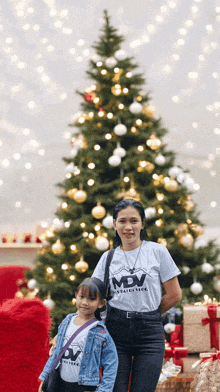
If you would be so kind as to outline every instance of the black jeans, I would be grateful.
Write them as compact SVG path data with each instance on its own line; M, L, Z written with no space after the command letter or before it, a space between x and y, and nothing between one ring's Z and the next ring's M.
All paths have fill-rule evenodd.
M78 383L73 383L65 382L65 381L61 379L60 384L60 392L79 392L94 391L98 388L97 387L91 386L86 386L78 385Z
M164 336L164 330L159 309L154 311L144 313L132 312L127 312L118 310L109 306L106 321L106 326L115 343L117 349L119 360L119 365L115 384L113 392L127 392L129 383L130 373L131 375L131 392L154 392L156 388L160 374L163 362L165 345Z

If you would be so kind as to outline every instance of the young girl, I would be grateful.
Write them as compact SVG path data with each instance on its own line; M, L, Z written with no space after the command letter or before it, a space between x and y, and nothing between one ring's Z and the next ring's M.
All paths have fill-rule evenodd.
M160 375L164 356L164 330L161 315L181 300L181 291L177 277L180 272L173 260L166 247L158 243L144 240L145 213L141 204L134 200L123 200L116 205L113 215L114 226L116 233L115 251L109 269L109 282L113 296L108 305L107 310L106 326L116 345L119 359L118 372L113 392L127 392L131 372L131 392L154 392ZM93 277L104 280L105 265L108 252L104 252L93 273ZM166 294L161 298L161 283L162 283Z
M76 336L62 357L59 363L61 382L60 392L85 392L83 391L111 392L113 389L117 371L118 361L117 353L115 345L105 326L102 321L96 320L93 324L88 326ZM39 388L39 392L43 391L42 387L43 381L46 377L54 361L69 339L77 329L88 321L95 317L94 314L96 310L104 306L106 302L105 295L105 288L102 282L96 278L86 278L79 286L76 292L76 301L77 313L68 315L62 322L58 329L56 347L47 362L39 378L42 380ZM103 367L102 378L100 382L100 367Z

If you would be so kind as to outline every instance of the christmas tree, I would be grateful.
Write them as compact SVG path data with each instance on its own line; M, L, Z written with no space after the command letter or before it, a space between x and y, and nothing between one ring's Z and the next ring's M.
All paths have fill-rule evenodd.
M61 189L59 197L61 201L52 227L46 233L45 240L36 261L36 268L27 274L28 279L32 278L30 286L35 286L34 281L39 287L39 295L52 310L55 333L58 325L65 315L75 310L74 294L77 286L84 278L90 276L103 252L113 247L115 235L112 216L114 206L123 198L132 198L140 201L145 209L147 234L150 240L165 245L183 274L178 277L183 291L183 302L192 303L203 299L204 294L214 298L220 290L220 281L216 275L217 259L220 252L213 240L204 246L196 246L196 239L203 234L203 225L199 220L199 215L192 197L196 185L189 173L179 166L175 166L175 154L167 148L162 139L167 131L161 124L161 119L155 115L156 109L150 102L150 95L142 91L145 81L141 73L136 72L138 65L120 48L124 38L111 26L108 14L104 10L104 22L99 41L94 43L95 53L89 63L87 74L90 84L83 92L76 92L82 96L81 108L82 112L74 123L69 125L73 128L71 157L63 158L68 168L65 182L58 184Z

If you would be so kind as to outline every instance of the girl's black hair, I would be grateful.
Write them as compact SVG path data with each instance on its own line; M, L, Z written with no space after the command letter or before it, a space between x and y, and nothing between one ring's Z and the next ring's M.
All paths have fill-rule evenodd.
M121 201L115 206L113 214L113 219L115 219L116 221L119 211L128 207L133 207L139 212L142 222L145 222L145 212L143 207L141 203L133 199L126 199ZM115 247L119 246L122 244L121 239L117 232L116 230ZM141 240L148 239L146 232L143 228L140 233L140 238Z
M99 294L100 300L106 299L106 292L104 284L100 279L93 277L89 278L84 279L78 287L76 293L77 294L80 288L82 289L82 293L84 294L88 294L89 298L93 300L95 300Z

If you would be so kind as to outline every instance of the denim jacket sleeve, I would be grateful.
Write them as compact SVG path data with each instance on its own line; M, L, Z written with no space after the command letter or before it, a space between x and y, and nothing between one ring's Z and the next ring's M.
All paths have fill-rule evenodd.
M117 373L118 363L118 357L116 347L109 333L107 331L107 337L106 344L104 344L102 351L101 364L103 371L101 384L98 387L96 391L99 392L112 392L113 390L116 377Z

